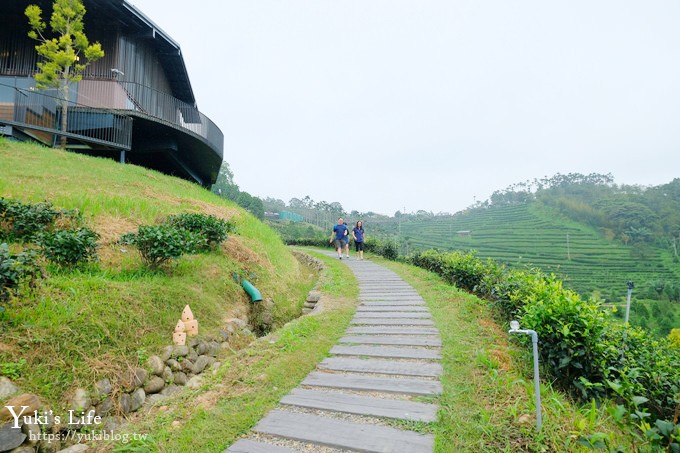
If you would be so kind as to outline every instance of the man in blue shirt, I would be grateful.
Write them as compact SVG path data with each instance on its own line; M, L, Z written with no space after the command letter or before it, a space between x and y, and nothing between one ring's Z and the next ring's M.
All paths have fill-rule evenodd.
M335 246L340 260L342 257L342 252L347 242L349 231L342 218L338 218L338 223L333 228L333 233L331 234L330 243L335 242Z

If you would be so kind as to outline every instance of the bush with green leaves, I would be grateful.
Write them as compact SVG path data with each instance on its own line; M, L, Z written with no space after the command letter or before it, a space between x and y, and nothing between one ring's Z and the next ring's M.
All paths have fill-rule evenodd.
M655 340L647 331L637 328L628 328L625 335L623 326L617 322L597 299L584 300L576 293L563 287L562 282L555 277L537 270L508 270L491 261L483 262L470 253L426 251L409 257L410 263L437 273L448 281L490 299L504 319L518 319L522 327L535 330L538 334L540 359L546 375L562 389L584 401L598 400L608 398L615 400L625 411L628 422L639 429L648 445L660 445L673 452L680 444L677 415L680 405L680 350L672 346L670 339ZM583 445L598 439L585 439ZM523 336L518 341L528 341Z
M443 253L437 250L432 249L422 252L417 252L411 255L407 258L407 262L416 266L427 270L443 277L443 270L444 262Z
M603 341L610 346L610 353L599 358L602 367L608 371L606 384L622 403L629 402L634 398L645 397L644 405L647 411L657 419L672 419L676 410L680 410L680 355L667 338L657 339L644 329L629 326L624 335L624 326L617 324L608 329Z
M26 204L13 200L6 200L4 198L0 204L0 217L3 223L3 233L6 238L11 239L30 241L36 234L42 231L52 224L60 212L52 208L51 203L47 202L31 204Z
M169 216L167 223L196 234L199 241L195 246L200 250L213 250L228 238L228 233L234 232L235 228L233 224L227 221L214 216L198 213L184 213L177 215ZM203 238L202 242L199 238Z
M92 230L86 227L82 227L74 230L65 230L59 229L49 232L42 233L37 240L43 254L48 260L60 266L67 267L74 267L98 259L97 252L99 235Z
M502 267L490 260L485 262L478 258L475 251L463 252L459 251L441 252L434 250L430 250L412 255L407 259L410 263L436 273L452 284L460 288L483 295L488 292L496 281L501 278Z
M36 251L32 250L25 250L19 253L12 253L9 249L9 245L3 242L0 246L0 302L8 300L11 295L17 295L25 284L31 288L43 275L43 271L38 262L38 255Z
M680 349L680 328L673 328L670 333L668 337L669 340L672 347L679 349Z
M372 239L366 241L364 245L366 251L374 253L383 257L389 260L396 261L399 257L399 251L397 243L395 241L387 240Z
M123 244L127 244L135 246L139 250L143 263L151 269L156 269L172 260L180 257L184 254L197 252L197 244L203 243L203 238L188 230L166 223L155 225L143 225L139 227L137 233L128 233L122 236L119 242Z
M41 232L53 229L56 221L62 219L72 223L78 224L82 223L82 217L78 210L69 210L55 209L51 203L46 201L37 203L23 203L19 201L0 198L0 236L5 239L29 242L34 241Z
M580 390L580 396L585 400L602 397L605 392L598 386L584 386L580 378L584 378L591 382L604 383L605 371L601 366L600 360L607 352L614 353L619 349L606 350L612 346L603 340L607 327L607 314L597 301L585 301L576 293L563 287L562 282L553 276L535 272L525 274L525 278L514 292L509 295L510 301L519 308L519 320L524 328L535 330L541 342L540 355L543 362L560 387L574 393Z

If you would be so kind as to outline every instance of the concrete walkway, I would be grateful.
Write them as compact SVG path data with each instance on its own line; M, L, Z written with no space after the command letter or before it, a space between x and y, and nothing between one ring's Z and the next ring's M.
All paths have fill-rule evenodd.
M369 261L342 260L353 270L360 284L360 305L344 337L331 350L331 357L324 360L301 384L281 400L279 407L268 414L257 424L249 438L239 440L225 451L235 453L271 453L352 451L369 452L433 452L434 436L388 426L384 419L424 422L436 421L437 405L417 401L418 397L438 395L441 391L440 374L441 342L427 307L416 291L393 272Z

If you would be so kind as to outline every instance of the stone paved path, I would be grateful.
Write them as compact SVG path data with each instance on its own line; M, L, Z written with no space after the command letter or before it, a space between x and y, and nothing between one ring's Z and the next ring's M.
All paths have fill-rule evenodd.
M388 426L384 419L426 422L436 421L437 405L418 401L418 397L438 395L441 391L440 376L441 342L427 307L416 291L393 272L371 261L343 260L355 273L360 285L360 304L346 334L330 352L331 356L320 363L317 370L309 374L299 387L283 398L279 407L268 414L257 424L249 438L239 440L225 451L233 453L340 451L429 453L433 451L434 436Z

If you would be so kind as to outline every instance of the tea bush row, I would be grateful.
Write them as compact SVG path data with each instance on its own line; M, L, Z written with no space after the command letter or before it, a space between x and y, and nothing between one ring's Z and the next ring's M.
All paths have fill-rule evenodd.
M58 229L54 231L41 233L35 241L40 245L43 254L48 260L62 267L75 267L83 263L98 260L97 252L99 235L92 230L86 227L69 230L64 230Z
M151 269L156 269L185 254L192 254L212 250L216 248L228 238L228 233L236 231L233 224L217 217L210 215L191 213L185 213L169 217L165 222L155 225L141 225L136 233L128 233L122 236L119 241L122 244L128 244L137 248L144 264Z
M54 208L48 201L30 204L19 201L0 198L0 239L9 242L19 242L25 244L33 244L39 248L42 255L49 261L59 266L72 267L97 259L98 235L92 230L84 226L82 215L79 211ZM11 258L8 247L4 250L3 287L12 289L4 292L5 296L18 289L17 281L26 280L34 282L42 272L35 272L35 268L39 266L37 252L29 248Z
M179 229L188 231L195 234L197 238L196 248L202 251L215 249L223 242L227 240L229 233L235 232L235 226L231 223L211 215L207 215L198 213L183 213L181 214L169 217L167 223Z
M5 302L13 295L17 295L24 285L32 286L43 276L43 271L38 261L38 255L36 251L32 250L27 250L17 253L11 252L7 243L2 243L0 246L0 302Z
M68 229L82 224L82 214L77 210L56 209L50 202L26 203L15 200L0 198L0 240L16 242L33 242L40 233L57 229Z
M536 269L522 270L510 270L492 261L482 261L473 253L428 251L410 256L406 260L415 265L437 273L449 282L489 300L503 319L518 319L523 328L536 330L539 338L540 362L551 380L564 390L583 401L611 398L618 402L619 414L627 414L628 421L638 427L649 442L675 451L680 448L680 434L677 413L680 403L680 349L674 347L668 339L656 340L646 330L628 327L624 334L624 326L614 321L611 315L598 300L584 300L575 292L565 288L555 276Z

